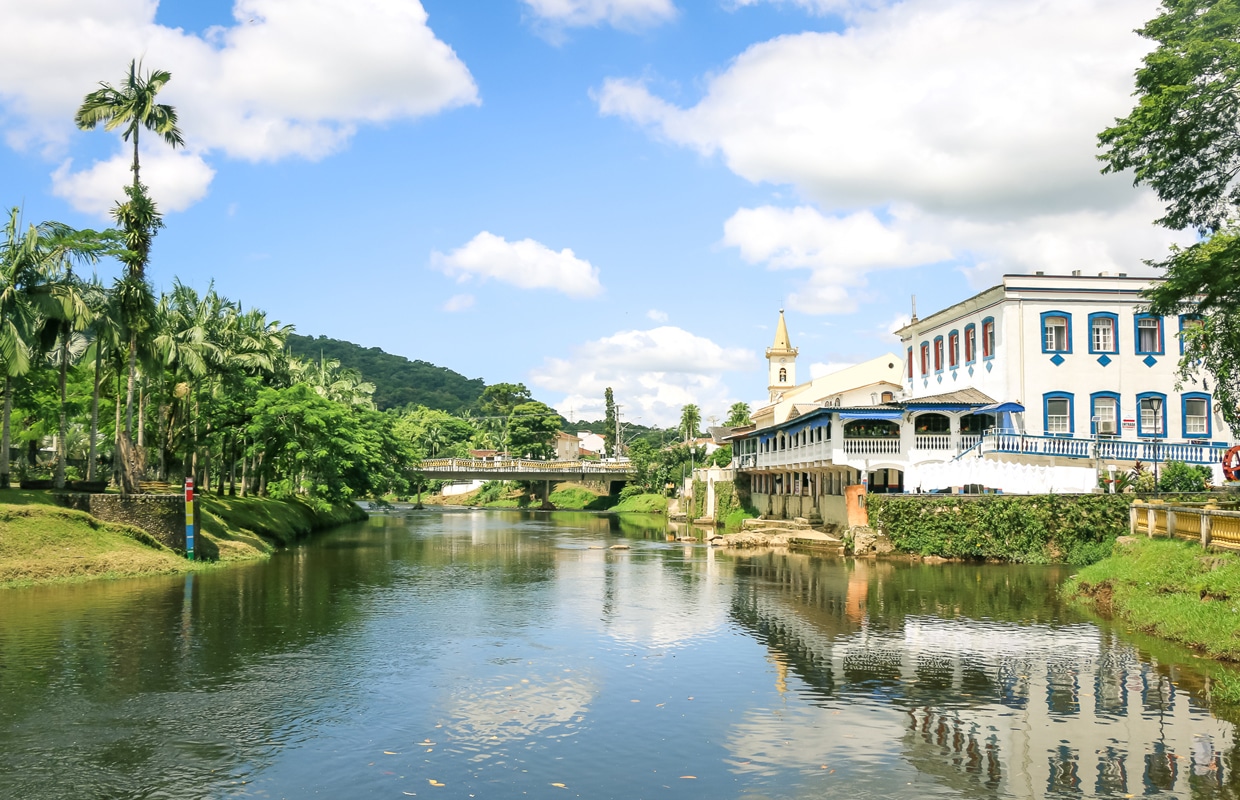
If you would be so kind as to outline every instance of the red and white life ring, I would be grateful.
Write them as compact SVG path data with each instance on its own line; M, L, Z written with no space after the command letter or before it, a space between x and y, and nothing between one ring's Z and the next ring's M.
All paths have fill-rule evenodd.
M1229 481L1235 481L1240 480L1240 446L1232 446L1224 455L1222 459L1222 466L1225 478Z

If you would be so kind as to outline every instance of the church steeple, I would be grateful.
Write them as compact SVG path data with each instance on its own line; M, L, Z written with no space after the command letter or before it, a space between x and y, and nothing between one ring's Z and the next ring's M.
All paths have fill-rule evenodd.
M773 345L766 350L769 370L769 383L768 387L771 401L775 401L783 391L796 385L795 370L795 361L799 351L791 345L784 316L784 310L780 308L780 313Z

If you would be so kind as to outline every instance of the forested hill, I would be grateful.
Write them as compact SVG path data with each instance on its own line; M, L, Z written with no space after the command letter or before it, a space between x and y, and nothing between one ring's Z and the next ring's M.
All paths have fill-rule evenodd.
M365 348L350 342L320 336L316 338L291 334L286 343L293 354L309 359L325 358L338 360L342 367L356 369L366 380L376 385L374 400L380 409L399 407L412 403L455 413L471 405L479 398L485 386L483 379L469 379L452 370L419 360L411 361L405 357L387 353L377 347Z

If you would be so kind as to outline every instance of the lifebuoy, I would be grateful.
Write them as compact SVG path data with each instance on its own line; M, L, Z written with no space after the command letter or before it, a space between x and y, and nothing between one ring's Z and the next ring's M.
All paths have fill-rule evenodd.
M1222 466L1225 478L1229 481L1235 481L1240 480L1240 445L1230 448L1224 455L1222 459Z

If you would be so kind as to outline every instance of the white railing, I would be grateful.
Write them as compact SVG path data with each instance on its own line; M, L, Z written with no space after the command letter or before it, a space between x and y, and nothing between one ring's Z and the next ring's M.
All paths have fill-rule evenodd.
M963 434L959 436L958 452L964 452L978 446L982 440L982 435L976 434Z
M1005 433L988 433L982 445L983 452L1013 453L1074 458L1098 458L1103 460L1161 462L1172 460L1198 464L1214 464L1220 461L1227 447L1208 444L1175 444L1169 443L1045 436Z
M418 469L423 472L486 472L502 473L506 472L539 473L606 474L627 473L632 471L631 462L553 461L543 461L523 459L487 460L449 458L447 459L427 459L422 461Z
M844 438L843 447L845 453L851 455L897 455L901 453L901 440L897 437L890 438Z
M950 434L919 434L915 436L915 448L923 450L952 450L952 443Z

